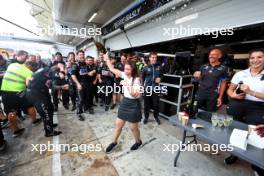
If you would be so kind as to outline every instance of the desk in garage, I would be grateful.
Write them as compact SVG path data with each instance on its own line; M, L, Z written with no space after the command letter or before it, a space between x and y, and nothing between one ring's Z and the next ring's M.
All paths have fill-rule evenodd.
M230 127L225 129L216 127L214 129L210 123L204 120L198 118L196 119L190 119L188 125L186 126L182 125L180 121L178 120L177 116L173 116L170 120L171 123L176 126L183 129L183 135L181 141L184 145L186 141L186 138L190 137L188 135L187 137L187 132L193 134L195 139L191 142L196 142L196 136L206 141L210 144L224 144L228 145L229 143L229 139L233 129L235 128L245 130L248 128L246 124L237 121L233 121L233 122ZM244 150L234 147L234 150L230 152L232 154L250 163L263 169L264 169L264 150L255 147L248 144L246 152ZM179 150L176 155L174 162L174 166L176 167L181 151ZM192 128L192 124L199 124L204 126L204 128L200 128L196 129Z

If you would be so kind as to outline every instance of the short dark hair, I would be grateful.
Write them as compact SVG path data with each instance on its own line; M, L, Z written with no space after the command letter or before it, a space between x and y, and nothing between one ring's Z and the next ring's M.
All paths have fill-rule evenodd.
M29 53L23 50L19 50L17 53L17 57L25 55L29 55L27 54Z
M127 58L127 57L126 53L123 53L119 56L122 57L123 56Z
M74 55L75 57L75 53L73 52L69 52L67 58L71 55Z
M77 51L77 55L80 53L86 54L85 53L84 51L80 49L80 50Z
M250 55L255 52L262 52L264 55L264 49L263 48L259 48L257 49L253 49L249 51L249 55Z
M154 51L153 51L149 53L149 58L153 55L159 56L158 55L158 53Z
M38 65L37 62L31 61L26 61L25 64L25 66L33 72L34 72L38 69Z
M62 56L61 52L56 52L55 55L56 57L58 55L62 57Z
M88 55L86 58L87 59L94 59L94 57Z

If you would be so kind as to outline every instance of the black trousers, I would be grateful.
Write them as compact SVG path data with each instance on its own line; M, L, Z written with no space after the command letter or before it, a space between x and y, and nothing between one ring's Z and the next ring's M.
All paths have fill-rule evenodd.
M100 98L98 91L98 86L97 88L98 84L97 84L92 87L94 87L93 90L94 92L93 97L94 97L96 102L98 102L99 96Z
M88 109L91 109L93 107L93 103L94 91L94 85L91 83L90 82L87 86L87 102L88 100L87 105Z
M1 145L4 141L4 136L2 131L1 122L0 125L0 143Z
M107 92L108 89L109 91L111 86L113 91L113 82L111 81L103 81L103 84L100 86L104 86L103 89L104 93L102 95L102 99L105 105L106 106L110 106L112 98L112 93L114 92L110 91L112 92Z
M28 89L26 96L29 102L33 103L37 111L43 120L44 124L44 129L46 134L54 132L53 131L53 114L54 110L53 109L53 105L51 101L51 97L49 93L42 93L35 91L29 91Z
M59 100L59 96L58 98L59 92L59 90L57 89L52 89L52 91L53 103L54 107L58 108ZM67 106L69 103L69 90L61 90L62 94L62 101L64 106Z
M230 100L228 105L227 108L227 113L233 116L234 116L235 119L245 123L255 125L264 124L264 103L260 102L255 102L247 100L241 100L243 101L237 100Z
M77 93L77 114L80 114L89 109L88 104L88 90L89 92L88 87L89 87L87 83L80 83L82 86L82 90L78 90Z
M74 84L70 84L69 92L69 96L71 100L73 106L76 106L77 92L76 86Z
M256 125L264 124L264 103L260 102L255 102L247 100L230 100L228 105L227 108L227 112L228 114L233 116L236 120L249 124ZM257 172L260 176L264 175L264 170L256 166L252 165L252 169Z
M159 94L157 94L153 92L152 92L151 96L145 95L144 98L144 114L146 119L150 118L149 117L150 108L152 108L154 112L154 118L158 118L159 112L159 103L160 99Z
M209 92L201 90L198 90L196 97L197 103L199 109L204 109L205 111L212 112L216 112L217 110L217 103L218 93L214 91L213 92Z

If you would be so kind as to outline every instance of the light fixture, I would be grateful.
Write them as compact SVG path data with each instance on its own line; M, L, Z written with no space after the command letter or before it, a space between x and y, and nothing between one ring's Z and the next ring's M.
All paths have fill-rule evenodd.
M97 13L96 12L90 17L91 18L87 21L90 22L96 17Z

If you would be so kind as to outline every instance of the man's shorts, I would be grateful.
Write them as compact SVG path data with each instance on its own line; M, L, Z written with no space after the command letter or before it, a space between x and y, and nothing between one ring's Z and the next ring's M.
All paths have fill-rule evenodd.
M17 92L9 92L3 91L2 94L2 101L4 106L4 110L6 114L10 113L11 112L17 112L21 110L25 113L27 112L28 108L32 107L34 106L30 103L29 103L24 94Z

